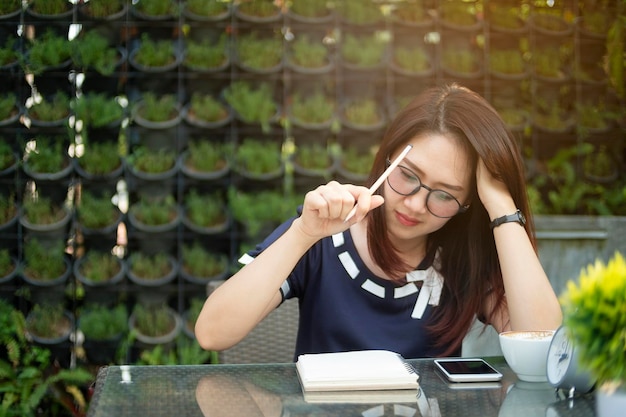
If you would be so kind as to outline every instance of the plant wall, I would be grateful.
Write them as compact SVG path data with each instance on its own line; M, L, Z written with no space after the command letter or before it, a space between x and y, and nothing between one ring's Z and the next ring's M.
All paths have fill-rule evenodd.
M281 2L254 0L232 3L225 1L90 0L76 4L59 2L60 10L48 10L38 1L12 11L0 9L0 164L0 244L0 276L5 263L9 272L1 290L26 312L39 303L37 283L26 273L36 268L34 241L49 255L60 241L69 276L56 281L49 269L44 287L61 286L59 302L78 316L92 303L124 304L130 316L136 306L169 306L182 317L193 316L192 306L204 295L207 280L227 277L242 252L278 223L292 215L305 190L332 179L363 182L385 126L413 95L432 85L458 81L484 95L505 118L525 154L532 202L537 213L623 215L626 206L624 60L625 7L623 1L557 1L550 7L545 1L372 1L364 0ZM139 361L146 345L133 344L128 357ZM91 255L101 267L85 265ZM154 364L159 358L144 356L143 360Z

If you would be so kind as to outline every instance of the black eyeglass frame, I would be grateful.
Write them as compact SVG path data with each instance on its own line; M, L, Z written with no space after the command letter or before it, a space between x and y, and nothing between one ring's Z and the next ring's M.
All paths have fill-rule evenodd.
M394 188L389 180L390 176L387 177L386 181L392 190L398 194L405 196L410 196L416 194L419 190L423 188L428 191L426 198L426 207L430 213L436 217L441 218L452 218L458 214L466 212L470 205L462 205L457 198L448 192L444 190L437 189L433 189L423 183L420 177L408 167L402 165L398 165L395 169L404 169L408 171L419 181L419 185L415 189L409 193L403 193L398 191ZM435 191L442 192L447 194L458 204L459 208L456 213L455 213L450 216L441 216L433 213L428 204L429 199L431 195ZM387 166L391 166L391 162L388 158L386 161Z

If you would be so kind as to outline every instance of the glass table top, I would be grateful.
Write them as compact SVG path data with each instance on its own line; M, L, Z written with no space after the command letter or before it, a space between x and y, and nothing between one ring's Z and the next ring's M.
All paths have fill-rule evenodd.
M189 366L113 366L101 368L88 413L89 417L159 416L178 417L241 416L260 417L313 416L346 416L461 417L519 417L550 416L594 417L595 413L593 393L572 400L560 398L547 383L530 383L519 381L500 358L488 361L504 374L502 383L480 384L476 383L456 384L446 382L434 368L432 360L410 360L420 376L420 390L365 392L351 392L334 395L303 395L294 364L207 365Z

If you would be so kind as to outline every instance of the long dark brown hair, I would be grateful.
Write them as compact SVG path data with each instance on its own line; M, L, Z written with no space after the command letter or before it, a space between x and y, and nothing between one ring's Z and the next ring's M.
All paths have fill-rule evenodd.
M497 309L506 303L503 282L489 217L477 194L475 176L477 161L481 157L490 172L506 184L516 205L527 217L526 230L532 242L536 246L533 233L534 228L524 181L524 170L519 148L515 139L500 116L486 100L474 92L457 84L427 89L406 106L388 126L375 159L368 181L370 186L385 169L387 158L397 152L413 138L424 133L444 134L454 138L464 147L470 158L472 166L472 185L469 198L470 206L467 211L452 218L439 230L429 236L426 257L432 259L436 250L440 249L441 271L444 278L444 287L439 306L435 311L433 324L429 328L436 346L441 347L447 355L459 349L475 315L488 324ZM368 229L368 241L371 255L377 264L389 275L403 278L416 265L405 265L389 239L383 210L374 210L369 214ZM489 293L494 294L496 301L489 316L483 317L484 303Z

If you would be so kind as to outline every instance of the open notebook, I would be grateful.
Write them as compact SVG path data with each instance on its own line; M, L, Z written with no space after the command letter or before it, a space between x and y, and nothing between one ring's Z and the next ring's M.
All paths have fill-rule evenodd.
M397 353L383 350L365 350L345 352L310 354L299 355L296 365L297 371L304 391L348 391L417 389L419 385L418 381L419 377L414 368Z

